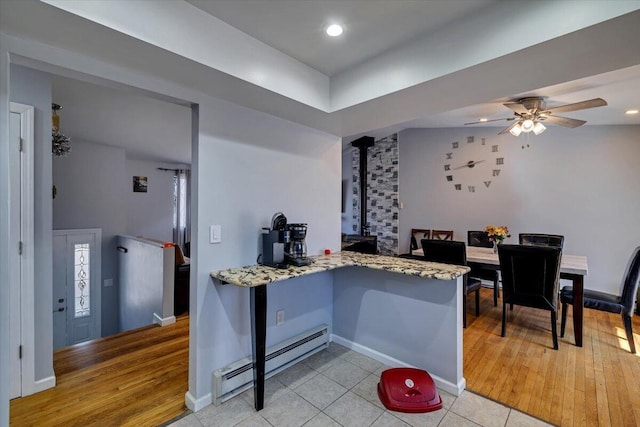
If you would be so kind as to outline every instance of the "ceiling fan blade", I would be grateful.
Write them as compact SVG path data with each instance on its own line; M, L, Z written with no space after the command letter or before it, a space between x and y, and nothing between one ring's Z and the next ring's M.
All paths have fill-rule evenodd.
M468 123L464 123L464 125L479 124L491 122L500 121L508 121L513 120L516 118L514 117L510 117L508 118L504 118L488 120L472 122Z
M504 134L509 133L511 129L517 125L518 125L519 121L516 121L509 126L498 133L498 135L500 135Z
M515 112L522 115L523 114L529 114L529 111L520 103L507 103L503 104L505 107L509 108Z
M556 107L549 109L545 110L543 114L553 114L573 111L586 109L609 105L604 99L600 98L591 99L579 102Z
M556 116L547 116L544 120L545 123L550 123L556 125L567 127L574 128L578 127L586 123L586 121Z

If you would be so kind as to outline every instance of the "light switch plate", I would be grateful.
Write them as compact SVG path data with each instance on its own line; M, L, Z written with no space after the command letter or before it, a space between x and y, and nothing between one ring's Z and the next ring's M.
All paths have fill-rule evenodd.
M209 235L210 239L209 239L211 244L220 243L221 243L221 225L212 225L210 226Z

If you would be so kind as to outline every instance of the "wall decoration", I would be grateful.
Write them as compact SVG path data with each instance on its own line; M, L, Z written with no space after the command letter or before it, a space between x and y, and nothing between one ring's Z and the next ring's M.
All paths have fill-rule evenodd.
M60 131L60 117L56 112L63 108L58 104L52 103L52 151L53 155L57 157L66 156L71 150L70 138L62 133Z
M147 192L147 177L145 176L133 176L133 192Z
M489 188L493 180L498 177L504 164L504 156L500 153L498 144L489 142L484 138L480 138L478 143L474 136L468 136L465 142L456 141L447 146L443 161L443 169L447 181L453 184L453 188L457 191L467 191L474 194L477 190Z

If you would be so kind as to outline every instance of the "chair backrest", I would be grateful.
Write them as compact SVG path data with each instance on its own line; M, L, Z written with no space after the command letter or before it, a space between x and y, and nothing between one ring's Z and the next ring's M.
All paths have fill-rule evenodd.
M467 244L470 246L481 247L485 247L489 248L493 247L493 243L489 239L488 233L485 231L468 231L468 237Z
M436 240L445 240L452 241L453 239L453 230L432 230L431 233L431 239Z
M412 228L411 231L411 235L410 252L416 249L420 249L420 241L423 239L430 239L431 233L430 229L426 229Z
M466 258L466 248L464 242L454 241L432 240L422 239L422 244L425 260L435 262L458 265L467 265Z
M562 248L543 246L502 244L497 246L502 277L503 295L503 304L511 303L519 305L550 310L557 309L558 288L561 256Z
M556 247L563 248L564 236L560 235L547 234L537 233L519 233L519 243L522 245L530 245L543 246Z
M640 282L640 246L634 249L634 251L630 259L622 286L621 301L624 307L622 314L633 316L634 310L634 306Z

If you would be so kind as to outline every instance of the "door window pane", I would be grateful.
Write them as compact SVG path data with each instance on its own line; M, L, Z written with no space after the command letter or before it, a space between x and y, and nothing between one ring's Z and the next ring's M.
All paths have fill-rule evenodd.
M74 313L76 318L90 315L90 286L89 263L89 243L85 244L74 244L74 289L75 311Z

